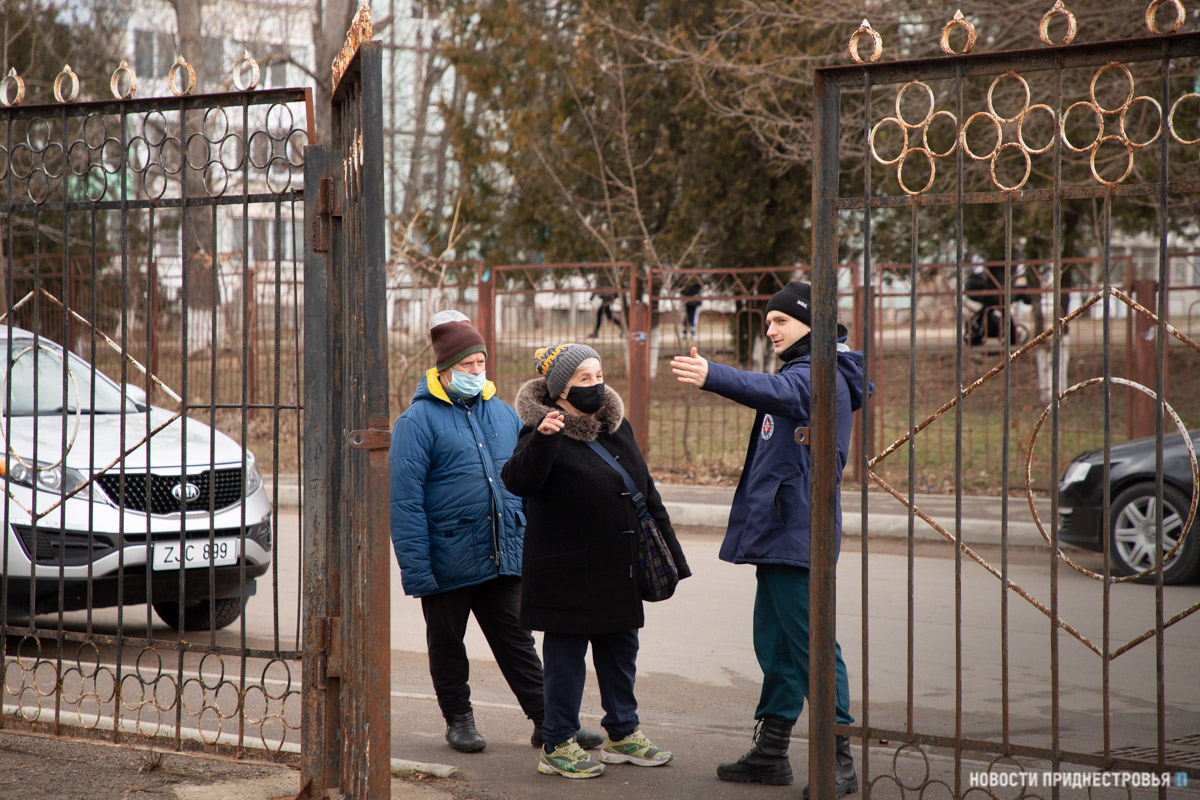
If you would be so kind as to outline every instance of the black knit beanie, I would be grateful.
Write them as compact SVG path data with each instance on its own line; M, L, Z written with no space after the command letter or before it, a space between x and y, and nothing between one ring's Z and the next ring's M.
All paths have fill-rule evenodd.
M811 328L812 324L811 307L811 285L807 283L792 281L771 297L766 307L767 312L775 310L799 320Z

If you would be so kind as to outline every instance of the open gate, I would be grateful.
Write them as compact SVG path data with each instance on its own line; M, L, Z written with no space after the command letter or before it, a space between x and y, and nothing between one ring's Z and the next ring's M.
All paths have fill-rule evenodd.
M1040 23L1044 49L883 63L878 35L865 23L850 41L857 65L817 69L814 143L813 665L810 764L815 798L833 798L835 570L834 532L834 341L839 243L851 239L863 246L865 309L873 308L872 227L908 228L913 276L926 258L926 237L944 236L957 250L955 290L961 298L974 245L964 235L964 215L987 213L993 237L1004 244L1003 309L1013 303L1014 245L1035 213L1050 233L1045 289L1054 297L1044 328L1030 330L1027 343L1002 336L978 380L965 381L967 322L959 305L953 333L958 387L930 411L909 400L908 433L876 450L868 437L872 405L864 409L862 531L870 531L867 484L876 484L908 511L907 581L889 594L872 565L870 537L861 539L861 596L848 598L862 617L861 630L841 629L861 663L851 666L851 695L858 723L836 728L862 742L863 795L1093 796L1104 786L1124 797L1133 788L1163 793L1200 772L1187 732L1196 730L1194 713L1172 712L1171 686L1194 681L1194 664L1169 669L1165 649L1200 604L1181 603L1162 582L1163 562L1176 554L1154 547L1146 589L1109 569L1109 537L1104 535L1104 566L1087 569L1058 550L1065 508L1039 520L1028 485L1009 486L1010 462L1049 449L1050 474L1042 479L1053 486L1072 453L1059 454L1058 429L1068 414L1087 413L1104 454L1103 532L1109 527L1114 407L1128 390L1150 397L1158 455L1151 529L1164 536L1162 441L1179 427L1164 364L1168 346L1194 359L1200 344L1169 323L1168 220L1197 191L1195 122L1200 102L1193 86L1200 34L1160 33L1152 15L1146 24L1156 36L1128 41L1073 45L1074 19L1058 2ZM963 409L986 386L1005 398L996 426L1002 431L1004 519L996 532L966 524L962 508ZM1139 302L1113 284L1113 216L1146 201L1157 215L1158 291L1152 303ZM1068 202L1091 201L1102 219L1103 282L1068 310L1064 304L1063 209ZM914 455L931 425L954 425L958 470L955 514L937 520L915 506ZM1117 309L1143 317L1154 341L1154 386L1115 375L1110 326ZM1029 440L1013 441L1011 409L1015 405L1007 367L1042 354L1052 388ZM1100 372L1070 386L1059 381L1070 324L1087 317L1103 328L1106 355ZM955 550L943 596L930 599L918 574L912 529L929 525ZM1009 520L1033 520L1045 534L1040 582L1010 563ZM869 622L884 609L907 608L907 651L879 654ZM1147 680L1146 718L1113 726L1122 680ZM946 629L935 637L915 628L914 602L936 602L947 608ZM1153 783L1094 784L1085 773L1124 770L1153 778ZM1095 599L1086 608L1061 602L1060 588L1088 581ZM1196 513L1196 498L1168 523L1180 545ZM907 482L888 483L879 467L907 453ZM918 318L910 314L908 350L911 382L922 375L915 356ZM870 312L853 321L862 327L868 365L875 345ZM1047 24L1071 23L1066 42L1049 40ZM922 306L917 280L911 281L908 308ZM951 770L930 768L934 751L947 757ZM1130 631L1130 619L1144 619L1143 629Z

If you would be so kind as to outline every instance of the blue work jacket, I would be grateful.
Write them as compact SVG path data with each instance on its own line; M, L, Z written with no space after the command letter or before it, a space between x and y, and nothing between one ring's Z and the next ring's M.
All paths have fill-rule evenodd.
M521 425L514 410L495 395L495 387L489 380L480 396L470 405L444 389L434 368L429 370L416 390L411 404L394 425L390 450L390 530L405 594L421 597L476 584L502 576L520 576L525 522L522 500L506 490L499 474L514 450Z
M810 451L808 445L797 445L794 438L796 428L810 426L811 392L811 358L807 355L788 361L775 375L746 371L711 362L703 389L723 396L757 411L741 476L733 500L726 534L718 557L732 563L781 564L808 568L810 561ZM837 358L837 471L836 546L840 552L841 530L840 480L848 455L853 412L863 405L863 355L839 343Z

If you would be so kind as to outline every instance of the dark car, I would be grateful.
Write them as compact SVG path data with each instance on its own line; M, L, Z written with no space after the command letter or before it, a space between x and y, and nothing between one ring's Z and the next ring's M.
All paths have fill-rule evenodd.
M1151 570L1140 582L1154 582L1156 526L1156 438L1148 437L1112 445L1109 477L1111 506L1109 538L1111 567L1115 575L1132 575ZM1078 455L1066 469L1059 484L1059 538L1064 543L1098 551L1104 547L1103 505L1104 453L1102 449ZM1191 458L1183 435L1163 437L1162 549L1168 553L1179 540L1188 517L1193 488ZM1194 520L1190 532L1172 558L1164 562L1163 579L1165 584L1186 583L1200 574L1200 525ZM1200 451L1200 429L1188 433L1194 450Z

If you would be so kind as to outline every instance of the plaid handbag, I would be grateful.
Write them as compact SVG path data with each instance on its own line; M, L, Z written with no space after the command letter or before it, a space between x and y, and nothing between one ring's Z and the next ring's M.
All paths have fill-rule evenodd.
M679 581L678 571L667 545L657 525L647 509L644 496L637 489L632 479L607 450L594 440L587 444L612 468L623 478L641 522L641 529L637 540L639 590L643 600L653 602L664 600L672 596Z

